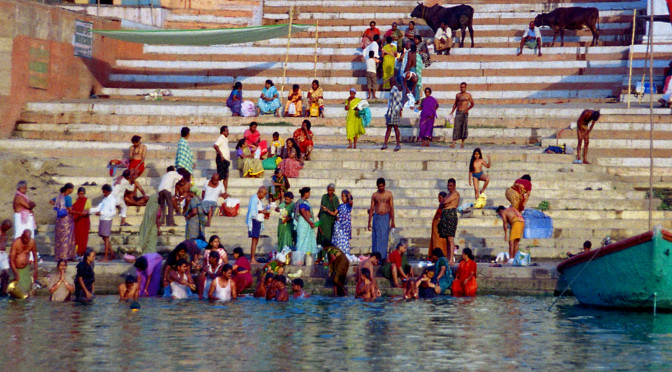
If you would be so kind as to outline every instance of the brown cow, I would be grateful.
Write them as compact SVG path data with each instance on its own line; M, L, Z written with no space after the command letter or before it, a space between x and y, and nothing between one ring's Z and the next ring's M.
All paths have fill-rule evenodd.
M572 30L582 30L585 26L589 28L593 36L591 46L597 45L599 37L599 9L592 7L588 8L580 7L571 7L567 8L558 8L548 13L543 13L536 16L534 22L538 27L547 26L551 28L555 31L551 45L552 47L559 32L561 39L561 47L564 46L564 33L565 29Z

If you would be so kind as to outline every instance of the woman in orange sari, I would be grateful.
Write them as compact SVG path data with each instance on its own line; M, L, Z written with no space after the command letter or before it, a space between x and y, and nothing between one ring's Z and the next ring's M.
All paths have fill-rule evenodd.
M299 146L301 153L305 155L305 160L310 160L310 156L314 145L313 140L313 134L310 129L311 128L311 124L309 120L303 120L301 128L297 129L293 134L293 138Z
M447 239L440 236L438 232L438 225L441 219L442 212L443 210L442 206L444 199L448 194L445 192L441 192L438 196L439 206L436 212L432 222L432 226L429 249L429 259L434 262L439 257L435 257L432 253L434 249L439 248L444 253L444 257L448 257L448 250Z
M477 265L474 259L471 249L467 248L464 248L462 254L462 259L459 264L457 269L456 274L451 286L453 297L469 296L472 297L476 295L477 287L476 277L477 275Z
M86 191L84 187L78 187L77 194L78 197L73 204L72 208L74 220L74 236L77 256L83 257L86 250L87 249L90 226L89 210L91 207L91 201L86 196Z

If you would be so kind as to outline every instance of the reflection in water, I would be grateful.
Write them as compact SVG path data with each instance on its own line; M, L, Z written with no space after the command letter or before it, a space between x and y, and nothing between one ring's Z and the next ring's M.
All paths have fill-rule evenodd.
M219 304L201 301L181 302L153 299L142 300L142 310L133 313L125 303L116 303L116 297L99 297L90 305L52 304L42 297L22 302L0 301L0 327L5 335L0 338L0 363L4 370L63 370L166 369L211 370L225 368L232 370L311 369L325 370L399 370L413 368L444 370L507 370L606 369L633 370L667 368L672 358L672 314L635 313L581 308L570 298L563 299L550 311L546 310L554 298L485 296L474 298L440 298L430 301L407 302L391 300L364 303L353 299L312 297L308 300L279 304L245 297L234 303Z

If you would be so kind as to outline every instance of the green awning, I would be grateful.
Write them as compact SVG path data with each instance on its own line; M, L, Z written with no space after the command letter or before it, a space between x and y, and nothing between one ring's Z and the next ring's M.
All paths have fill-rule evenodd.
M114 39L138 43L157 45L195 45L199 46L216 45L224 45L245 43L271 39L288 36L289 24L283 24L281 25L260 26L239 28L217 29L189 30L93 30L93 32ZM296 24L292 26L292 33L305 31L312 26Z

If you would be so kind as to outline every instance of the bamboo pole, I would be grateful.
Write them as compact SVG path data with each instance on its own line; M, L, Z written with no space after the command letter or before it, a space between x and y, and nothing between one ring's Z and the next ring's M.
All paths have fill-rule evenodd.
M96 11L97 9L97 16L100 17L99 11L100 7L100 0L97 0L96 5L97 3Z
M319 32L319 19L317 19L316 22L315 46L314 55L314 70L313 79L317 79L316 73L317 71L318 48Z
M650 48L649 71L650 94L649 111L650 132L650 136L649 140L650 144L649 154L650 158L649 171L649 216L648 220L649 232L653 229L652 221L653 201L653 178L654 158L653 137L654 133L653 124L653 53L653 31L654 19L653 0L650 0L651 8L649 26L648 40Z
M633 58L634 54L633 50L635 39L636 14L636 9L633 9L633 19L632 28L631 45L629 51L629 70L628 87L628 91L627 108L630 109L632 91L631 87L632 79L632 70Z
M150 7L151 25L154 26L154 15L153 0L149 0L150 2Z
M640 94L638 98L640 104L642 101L643 97L645 93L645 87L644 85L646 73L647 64L650 56L649 55L651 46L651 42L647 42L646 54L645 57L643 69L641 82L642 90L642 94ZM648 38L651 39L651 28L650 26Z
M292 28L294 12L294 6L291 6L289 10L289 18L288 35L286 51L286 56L285 61L283 67L283 77L280 96L279 98L281 103L284 95L284 89L286 82L286 74L288 62L289 52L291 40Z

